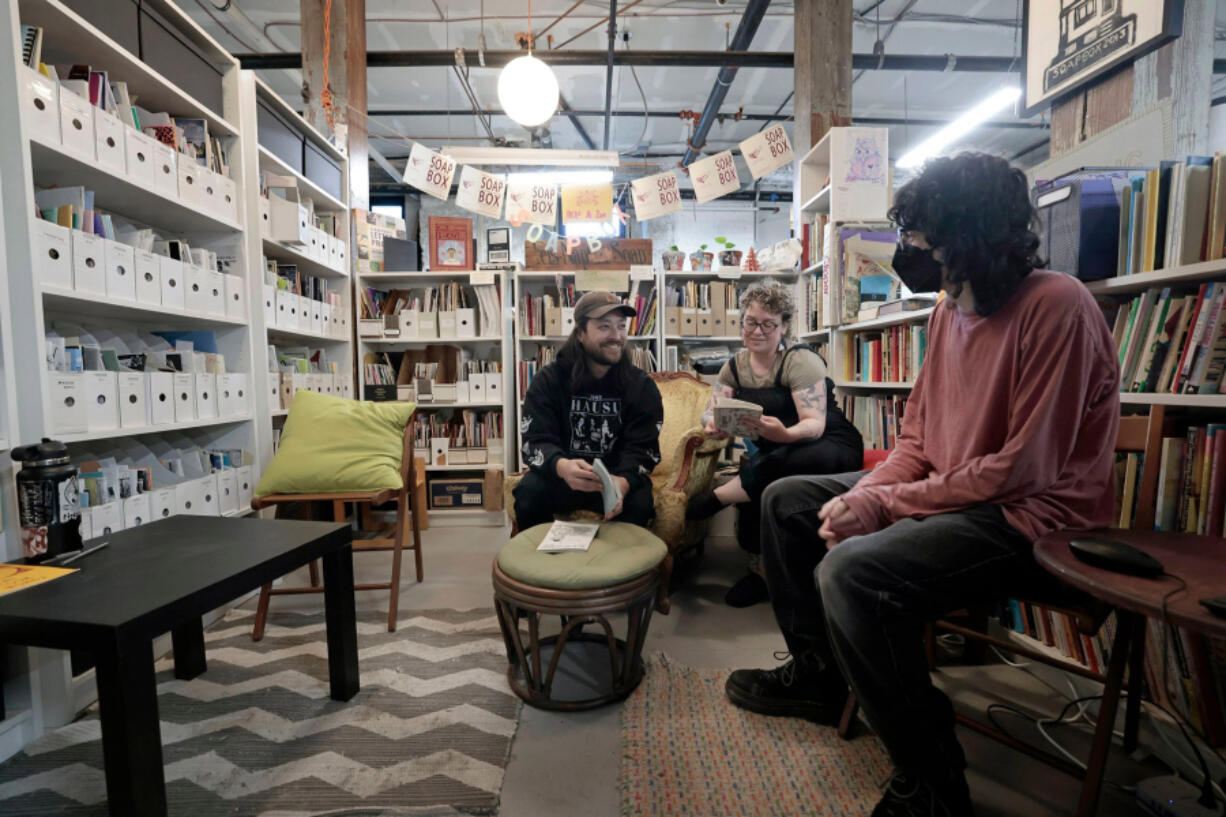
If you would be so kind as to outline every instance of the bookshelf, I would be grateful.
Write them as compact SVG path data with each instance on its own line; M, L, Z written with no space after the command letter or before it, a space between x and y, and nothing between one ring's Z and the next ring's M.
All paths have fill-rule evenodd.
M257 173L240 102L242 79L237 61L171 2L152 0L134 10L149 26L167 34L179 56L154 55L176 80L139 58L141 28L131 32L131 51L91 23L106 16L105 4L67 4L58 0L0 0L3 29L12 33L0 48L0 101L12 114L0 120L0 209L5 225L0 290L8 307L0 317L0 503L3 525L0 541L8 557L18 556L8 447L48 437L66 442L76 462L112 457L133 464L140 453L171 448L242 451L242 465L184 480L173 487L186 499L200 497L194 512L237 515L251 510L227 484L253 486L266 456L270 428L257 421L259 396L265 392L263 324L251 293L261 267L250 242L248 193ZM157 141L72 93L71 88L26 67L17 46L21 23L43 28L41 61L50 65L88 65L114 83L124 83L136 104L153 114L202 120L228 162L220 173ZM80 373L47 371L45 336L52 328L64 335L94 333L102 349L138 354L152 332L208 332L225 360L221 373L133 371L103 367ZM24 700L29 716L0 722L0 759L45 730L66 723L95 698L92 671L73 678L65 652L28 649L25 660L31 673L6 684L14 703ZM34 190L79 186L93 192L93 208L112 217L116 242L30 216L39 212ZM133 248L146 228L156 241L179 241L204 254L172 261L164 245Z
M251 72L242 71L238 80L245 165L251 169L246 186L248 256L258 261L250 281L249 298L256 307L251 318L263 343L255 359L268 378L256 397L255 417L263 430L261 459L266 462L273 454L294 390L306 388L341 397L354 397L352 290L350 283L352 234L348 206L348 157ZM309 371L292 377L280 361L281 353L306 349ZM263 187L270 173L289 186L272 193ZM315 171L326 173L338 196L326 190L311 175ZM281 288L296 279L303 295ZM272 369L271 348L277 350L277 370ZM315 164L307 162L307 155L320 157ZM316 287L325 301L314 297ZM276 274L267 268L276 265Z
M514 285L514 308L516 331L514 347L513 376L508 382L514 385L513 398L517 406L522 404L533 373L543 365L553 360L552 356L567 338L573 326L573 306L561 306L563 293L558 292L558 281L565 287L573 286L576 270L552 272L516 271ZM627 339L626 351L636 363L651 372L664 368L662 359L661 272L654 269L649 275L629 273L629 292L616 294L628 299L632 296L654 306L632 321L642 329L633 328ZM552 296L559 305L542 314L538 313L529 320L525 307L525 298L531 298L535 304L545 295ZM517 413L515 419L515 460L518 470L526 467L522 461L522 442ZM537 331L536 324L542 321L546 332ZM576 300L585 293L575 291L572 297Z
M442 333L461 331L456 320L442 321L436 311L431 320L410 319L395 321L399 337L369 336L381 330L376 322L373 331L366 320L356 338L354 363L364 394L370 388L364 364L390 359L400 385L393 385L402 400L415 399L422 422L463 422L463 411L486 412L502 411L503 437L491 440L484 450L485 462L435 462L439 454L429 448L415 447L415 456L426 461L427 478L473 478L490 471L505 474L513 458L510 424L514 419L511 370L513 365L512 325L509 308L511 284L509 270L486 271L357 271L356 278L359 299L368 288L380 291L407 290L418 296L427 288L458 284L473 301L473 337L438 336ZM497 394L473 395L471 390L490 386L478 384L478 378L465 376L453 381L437 381L432 385L454 386L458 392L461 380L469 391L468 399L440 399L434 393L429 400L417 395L411 371L397 359L397 353L445 346L460 350L462 361L494 361L502 368L497 377ZM469 508L450 510L428 510L427 517L432 526L504 526L506 519L505 512ZM473 284L491 275L499 303L483 321ZM425 331L434 333L431 337L408 336ZM456 453L448 450L445 459L456 460Z

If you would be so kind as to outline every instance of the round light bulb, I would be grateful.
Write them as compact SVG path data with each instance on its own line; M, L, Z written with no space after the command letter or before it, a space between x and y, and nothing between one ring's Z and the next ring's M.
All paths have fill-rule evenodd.
M559 93L557 79L549 66L529 53L514 59L503 68L498 81L498 98L503 109L509 117L522 126L530 128L542 125L552 117L558 107Z

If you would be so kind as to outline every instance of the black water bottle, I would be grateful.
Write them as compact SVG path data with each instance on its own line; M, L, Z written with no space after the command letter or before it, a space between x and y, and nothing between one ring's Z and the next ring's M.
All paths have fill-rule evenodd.
M80 512L78 490L77 469L70 464L67 447L63 443L44 438L41 443L13 448L11 458L22 466L17 476L18 503L24 556L35 563L84 547L80 532Z

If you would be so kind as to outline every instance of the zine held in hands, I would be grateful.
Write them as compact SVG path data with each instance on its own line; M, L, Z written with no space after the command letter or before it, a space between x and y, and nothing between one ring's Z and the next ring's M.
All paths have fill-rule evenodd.
M752 439L757 439L757 432L745 426L742 421L747 418L756 420L762 416L764 409L759 405L731 398L719 398L713 410L713 421L717 430L731 436L740 436Z
M601 481L604 513L606 516L612 512L623 499L619 485L613 480L612 476L602 461L597 457L593 463L593 469Z

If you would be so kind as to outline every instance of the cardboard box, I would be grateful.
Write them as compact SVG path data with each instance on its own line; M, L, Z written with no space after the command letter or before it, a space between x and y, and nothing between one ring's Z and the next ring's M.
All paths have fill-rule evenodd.
M441 478L429 480L428 484L429 510L451 510L463 508L485 508L485 480L481 478L468 478L460 479Z
M503 487L504 474L501 469L491 469L484 472L483 485L484 494L482 508L488 511L502 511L504 506Z

